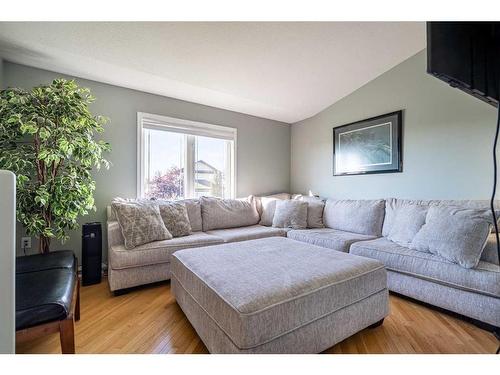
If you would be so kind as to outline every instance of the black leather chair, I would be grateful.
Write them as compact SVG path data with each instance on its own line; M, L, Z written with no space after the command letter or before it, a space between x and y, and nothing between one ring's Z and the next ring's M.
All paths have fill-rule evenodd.
M74 330L74 321L80 320L80 284L77 272L77 259L72 251L65 250L49 253L20 257L16 258L16 342L21 343L49 333L60 332L62 354L75 353Z

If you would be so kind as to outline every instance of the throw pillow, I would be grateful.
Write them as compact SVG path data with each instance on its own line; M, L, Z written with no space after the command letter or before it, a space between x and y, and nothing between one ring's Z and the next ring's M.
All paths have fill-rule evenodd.
M308 204L307 215L307 228L324 228L323 218L323 214L325 203L321 200L317 198L313 198L305 199L301 200Z
M113 201L112 207L116 215L124 240L124 245L126 249L131 249L143 244L159 240L167 240L173 238L167 229L162 219L158 205L144 202L127 202Z
M178 202L185 203L187 211L192 232L202 231L202 225L201 204L198 199L183 199Z
M275 212L276 206L276 202L280 200L281 199L275 198L266 197L262 197L260 198L261 210L261 219L259 223L261 225L268 226L272 226L273 219Z
M410 244L415 236L424 224L429 206L415 205L406 205L398 209L391 228L387 237L391 241L403 246L409 247Z
M171 233L173 237L180 237L190 235L192 231L188 214L187 208L185 203L172 201L158 201L161 216L167 230Z
M463 209L455 207L431 206L428 211L425 223L416 235L411 243L410 248L422 251L427 251L440 256L445 259L451 262L456 263L465 268L473 268L478 264L482 251L485 247L488 236L490 232L491 218L487 211L483 210Z
M281 200L276 202L276 209L274 215L272 226L280 228L305 229L307 226L307 218L308 206L307 202L297 201L291 200L281 201Z

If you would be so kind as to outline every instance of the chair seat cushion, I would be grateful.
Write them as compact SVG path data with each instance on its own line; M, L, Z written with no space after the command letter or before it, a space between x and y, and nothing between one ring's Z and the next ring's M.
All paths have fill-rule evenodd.
M412 276L439 283L448 286L500 298L500 267L494 264L480 261L476 268L468 269L464 268L457 264L450 262L439 256L433 254L410 249L399 245L390 241L386 238L380 238L375 240L358 242L351 246L350 253L357 255L380 260L385 264L388 270L399 272Z
M110 247L111 252L110 261L111 268L116 269L121 269L170 262L171 256L174 252L182 249L205 246L216 244L223 243L223 239L203 232L195 232L188 236L179 237L168 240L156 241L135 247L134 249L127 250L123 244Z
M60 269L51 269L35 272L20 273L16 275L16 330L22 329L48 322L65 319L68 315L70 311L74 284L76 275L73 269L62 268Z
M355 242L369 240L376 238L375 236L361 234L326 228L322 228L320 229L296 230L292 230L287 233L287 237L294 240L304 242L323 247L344 252L349 252L350 245Z
M16 259L16 274L30 272L53 269L66 268L76 270L76 258L72 250L63 250L47 253L49 254L40 254L18 257Z
M175 286L177 282L197 303L239 349L249 349L270 341L386 289L386 270L381 262L279 237L274 237L198 249L190 249L177 252L172 256L172 278Z
M268 227L260 225L251 226L236 228L213 230L205 233L222 238L226 242L235 242L270 237L274 237L278 236L285 237L287 232L284 228L278 228Z

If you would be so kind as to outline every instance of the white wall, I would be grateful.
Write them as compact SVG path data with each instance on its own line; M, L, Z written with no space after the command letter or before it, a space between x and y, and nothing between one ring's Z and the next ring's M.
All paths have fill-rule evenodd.
M492 147L496 118L495 108L444 83L426 73L426 51L424 50L313 117L292 125L291 146L291 189L295 192L306 192L310 189L314 192L327 197L360 199L365 198L393 197L431 199L487 199L492 192ZM403 173L332 177L332 147L333 127L372 117L401 109L404 111L403 118Z
M0 253L0 353L5 354L10 353L14 353L15 349L15 266L15 177L13 173L8 171L0 170L0 238L1 240Z
M238 128L237 155L237 195L241 196L290 190L290 128L288 124L174 99L77 78L78 83L91 89L92 93L97 99L91 108L94 113L109 117L111 121L102 138L110 142L112 149L109 159L113 165L110 170L95 173L96 187L95 195L97 212L82 218L81 222L98 221L105 223L105 208L115 196L136 197L136 144L137 112L144 112ZM19 87L28 89L39 84L45 84L64 75L56 73L11 63L4 61L4 80L6 86ZM80 231L73 231L70 240L66 245L57 245L53 248L69 248L80 254ZM18 251L21 233L18 232Z

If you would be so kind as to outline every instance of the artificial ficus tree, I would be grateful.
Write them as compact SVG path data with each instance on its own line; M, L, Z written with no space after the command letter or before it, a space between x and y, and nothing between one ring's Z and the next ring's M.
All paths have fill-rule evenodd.
M29 91L16 88L9 88L0 92L0 169L8 169L17 175L17 219L25 227L28 234L39 238L39 248L42 253L48 253L51 239L56 238L64 241L68 238L67 232L78 227L77 218L95 209L93 194L96 186L90 171L101 166L110 167L103 154L111 149L108 143L95 139L96 133L101 133L108 120L101 116L93 116L88 107L94 100L88 89L79 87L73 80L57 79L50 84L36 87Z

